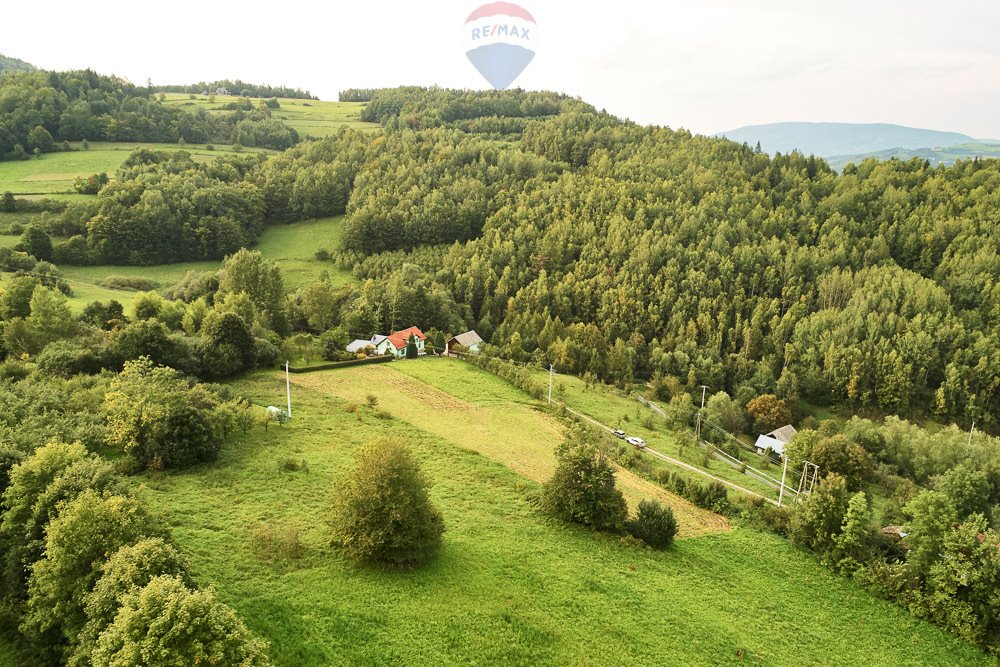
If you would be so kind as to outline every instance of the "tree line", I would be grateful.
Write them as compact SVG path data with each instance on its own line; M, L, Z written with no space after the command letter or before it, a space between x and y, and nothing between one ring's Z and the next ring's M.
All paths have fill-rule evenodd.
M209 82L204 81L186 85L152 85L148 87L148 91L157 93L161 92L172 93L200 94L206 91L213 95L218 88L225 88L231 95L243 97L264 98L282 98L315 100L319 98L312 95L309 91L285 86L273 86L266 84L256 84L248 83L238 79L234 80L223 79Z

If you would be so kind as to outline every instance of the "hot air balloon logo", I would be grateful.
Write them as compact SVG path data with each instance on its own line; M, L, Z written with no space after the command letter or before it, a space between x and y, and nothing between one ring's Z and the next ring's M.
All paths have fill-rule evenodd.
M504 89L511 85L536 55L533 49L536 24L531 14L519 5L507 2L494 2L483 5L472 12L465 23L469 48L465 54L476 68L495 89Z

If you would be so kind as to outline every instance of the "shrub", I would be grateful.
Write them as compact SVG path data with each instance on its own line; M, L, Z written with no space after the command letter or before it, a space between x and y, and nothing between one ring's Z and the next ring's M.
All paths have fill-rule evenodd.
M627 507L621 491L616 488L613 467L604 454L594 445L584 441L581 433L575 432L557 450L558 464L554 475L545 485L543 495L543 508L548 514L564 521L578 523L599 530L620 532L624 526L627 515Z
M366 562L378 562L401 566L415 565L428 559L439 549L444 528L442 517L431 503L427 493L428 483L409 451L401 443L394 441L380 441L364 447L356 454L356 469L339 483L332 510L333 543L353 559Z
M98 281L98 285L111 289L144 292L149 292L159 288L159 283L153 280L139 276L110 275L103 279Z
M655 549L662 550L669 548L672 544L678 529L677 522L672 509L653 500L642 500L639 504L636 517L628 522L627 527L629 533Z
M271 664L266 655L267 643L253 635L230 607L218 601L212 592L191 590L177 577L164 576L154 578L142 589L128 596L111 625L100 635L92 657L92 667L119 667L149 664L149 656L155 656L155 665L238 665L242 667L265 667Z
M688 480L667 470L662 470L657 477L657 481L665 488L676 495L680 496L700 507L718 512L726 511L729 507L728 494L725 486L717 482L711 482L703 484L695 480Z
M70 340L50 342L36 358L36 362L41 370L46 374L66 377L79 374L86 374L90 375L99 373L107 364L106 354L98 348Z
M74 180L74 189L80 194L96 195L110 181L107 173L103 172L98 174L93 174L86 178L78 177Z
M308 472L309 470L308 462L304 459L298 460L292 457L288 457L278 461L278 467L279 471L297 472L297 471Z
M163 468L176 468L217 459L223 438L223 425L216 410L220 402L219 397L203 385L190 386L180 373L170 368L154 367L147 357L125 363L125 369L112 383L104 402L109 429L108 444L120 448L142 467L148 467L155 462Z

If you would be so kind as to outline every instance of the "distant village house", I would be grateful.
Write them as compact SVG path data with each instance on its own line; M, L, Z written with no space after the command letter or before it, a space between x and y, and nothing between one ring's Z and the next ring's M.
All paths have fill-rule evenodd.
M416 325L404 330L390 333L390 335L375 335L368 339L358 339L351 342L346 348L348 352L359 353L368 348L372 348L376 355L384 355L388 352L399 358L405 357L407 344L412 334L419 354L424 355L426 336Z

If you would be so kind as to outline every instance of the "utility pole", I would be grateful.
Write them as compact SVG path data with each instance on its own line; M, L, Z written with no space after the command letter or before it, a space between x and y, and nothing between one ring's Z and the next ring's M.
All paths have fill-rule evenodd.
M696 418L696 424L695 443L700 444L701 423L702 419L702 412L704 409L706 391L708 387L705 385L701 385L702 392L701 407L698 412Z
M973 420L970 430L968 441L968 445L971 446L971 442L975 426L975 422Z
M290 420L292 414L291 405L290 381L289 368L289 363L286 359L286 381L287 403L287 415Z
M548 399L548 403L551 404L552 402L552 389L553 379L554 365L550 364L549 375Z
M786 477L787 473L788 461L787 456L783 456L784 461L783 466L783 470L780 488L779 491L778 508L782 507L784 488L785 490Z

